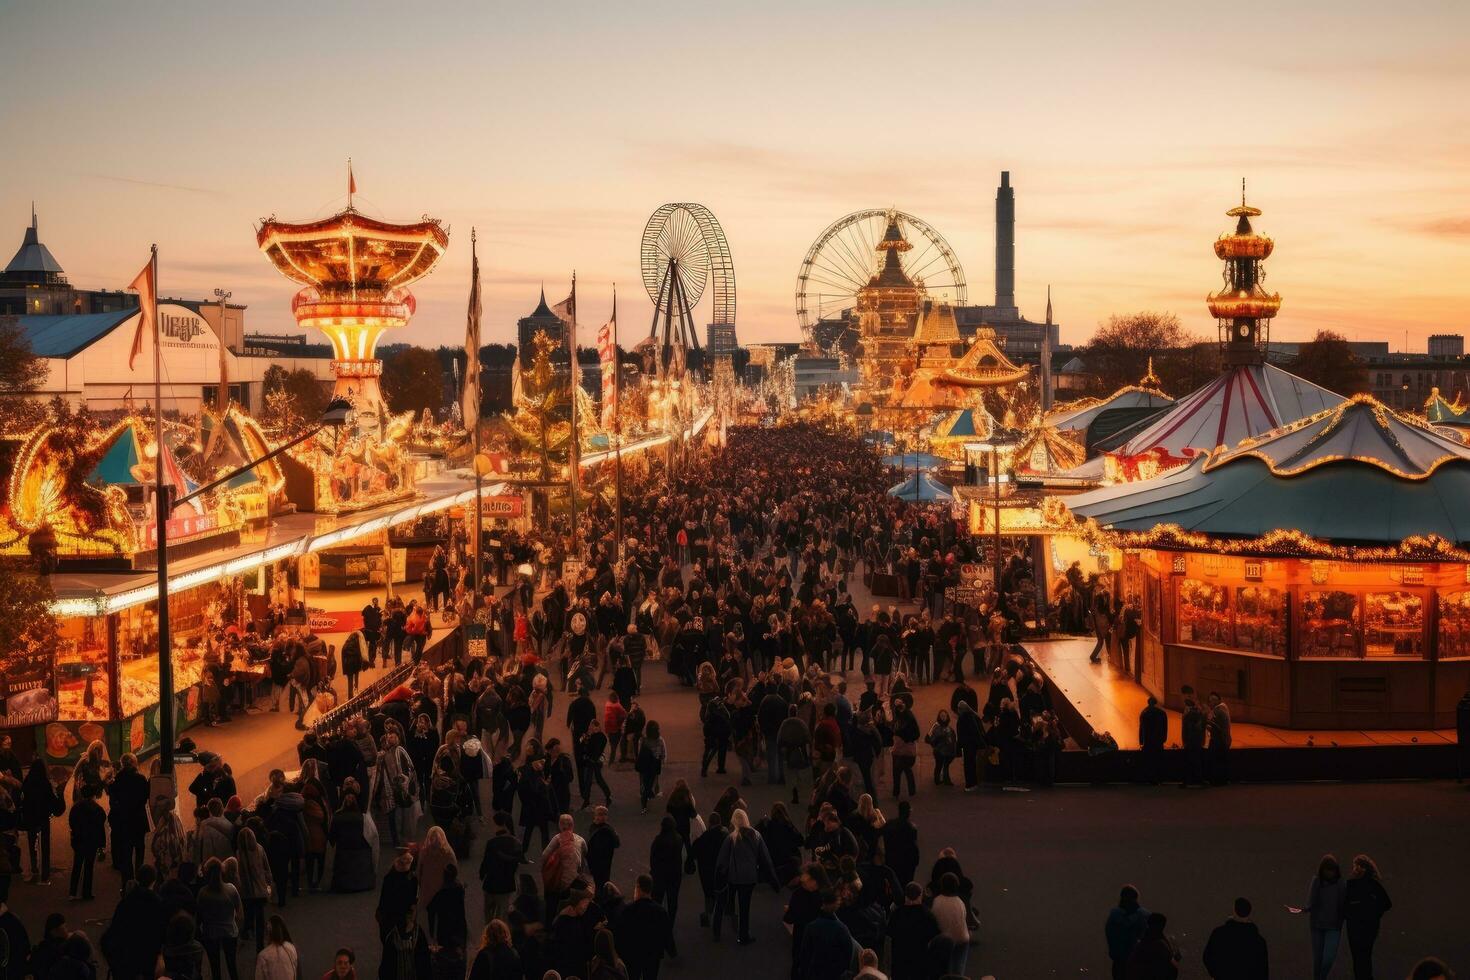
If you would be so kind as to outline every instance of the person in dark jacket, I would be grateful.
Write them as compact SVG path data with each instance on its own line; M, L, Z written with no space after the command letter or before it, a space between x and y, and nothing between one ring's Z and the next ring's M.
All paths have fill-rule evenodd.
M610 879L614 854L621 843L619 836L608 821L608 808L600 805L595 809L592 823L586 835L588 865L592 873L596 891L600 892L604 884Z
M732 815L730 833L725 836L718 854L715 879L726 886L727 894L732 895L737 927L737 945L748 945L753 941L750 931L750 912L751 898L756 885L764 879L779 893L780 887L770 853L761 835L751 826L745 809L736 809ZM713 934L719 939L719 914L717 910Z
M352 631L343 642L340 653L340 658L342 672L346 679L347 688L346 693L349 699L355 696L358 684L358 677L365 668L369 657L368 644L362 630Z
M106 816L102 808L96 801L94 787L84 785L80 791L80 798L72 807L69 817L73 858L69 892L72 899L92 900L94 867L97 854L106 846Z
M471 967L468 980L523 980L524 973L520 956L512 943L511 931L507 923L501 919L492 918L485 927L480 948Z
M487 919L502 918L508 915L516 890L516 875L522 854L520 846L510 828L508 815L503 812L496 812L493 817L495 832L486 843L483 857L479 870L484 896L485 915Z
M677 956L672 930L677 917L679 889L682 883L685 852L685 840L679 833L673 816L666 814L662 819L660 829L650 848L651 893L655 900L663 903L668 911L670 926L668 952L669 956Z
M1168 736L1168 716L1165 710L1159 706L1156 697L1150 696L1139 718L1139 740L1141 747L1142 775L1145 782L1155 786L1159 781L1163 765L1164 752Z
M914 881L920 861L920 851L918 841L918 829L911 819L911 802L899 801L896 818L886 823L879 832L885 850L885 863L892 868L900 883L904 885Z
M414 867L414 856L407 848L403 848L397 854L390 869L382 880L375 917L379 925L380 937L384 939L402 923L406 915L411 916L417 906L419 894L419 882Z
M379 980L418 980L432 976L432 962L428 939L424 931L417 925L415 908L410 906L384 935L383 948L379 972Z
M112 976L118 980L150 980L154 975L156 960L162 947L166 925L164 903L155 890L156 872L151 865L144 864L138 869L136 885L124 895L114 911L111 921L101 937L101 946Z
M979 788L982 770L980 760L982 751L987 747L980 717L976 713L974 707L966 700L960 700L958 704L955 727L957 746L962 758L965 792L973 792Z
M1131 885L1125 885L1121 888L1118 904L1110 910L1105 925L1105 935L1109 957L1112 963L1112 980L1127 980L1127 969L1129 957L1144 934L1149 914L1147 909L1140 905L1138 890Z
M1373 950L1379 933L1382 916L1392 908L1392 903L1383 885L1375 862L1365 854L1359 854L1354 859L1350 876L1345 885L1344 908L1345 924L1352 960L1355 980L1373 980Z
M661 961L666 953L673 945L671 919L667 911L653 898L654 884L652 876L639 874L636 882L633 901L624 907L613 924L616 946L628 971L628 980L657 980Z
M717 880L717 866L720 850L727 836L723 820L718 811L711 811L706 819L706 831L690 842L689 851L694 861L704 899L704 904L699 919L701 926L709 927L712 922L718 922L717 909L724 890L724 882ZM716 923L713 934L715 940L719 939L719 928Z
M1181 735L1184 753L1185 770L1183 786L1204 785L1204 760L1206 733L1208 726L1207 718L1193 697L1187 695L1184 700L1185 708L1181 724Z
M1269 980L1268 948L1256 925L1251 920L1252 905L1248 899L1241 897L1234 901L1233 915L1211 932L1203 951L1203 961L1208 975L1214 980Z
M1154 912L1147 917L1144 933L1128 958L1128 980L1178 980L1180 953L1164 931L1168 920L1163 914Z
M922 980L926 977L924 965L929 945L940 933L940 927L931 910L925 906L923 886L911 880L905 887L903 904L893 910L886 925L886 932L891 942L892 980Z
M820 913L804 930L797 958L798 976L812 980L839 980L853 971L860 951L849 930L837 917L838 899L834 893L824 893Z
M51 869L50 850L52 818L64 812L64 798L52 784L39 752L27 772L22 785L20 812L20 827L26 831L31 873L31 878L42 884L49 884Z
M144 844L149 830L147 812L149 792L148 780L139 771L136 757L129 752L120 757L120 768L107 789L109 800L108 821L110 825L114 865L120 873L124 893L140 867L145 864Z

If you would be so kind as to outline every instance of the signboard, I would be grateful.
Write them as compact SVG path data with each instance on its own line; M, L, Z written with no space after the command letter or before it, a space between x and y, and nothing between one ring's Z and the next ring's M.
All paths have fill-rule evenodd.
M1186 572L1186 557L1181 554L1174 554L1172 558L1171 570L1173 575L1184 575Z
M1244 576L1247 581L1261 581L1263 578L1263 562L1248 560L1244 564Z
M971 605L977 604L985 593L984 589L961 586L952 586L946 588L944 592L946 599L953 602Z
M349 633L362 628L363 620L361 611L335 611L311 610L307 621L314 634Z
M509 519L519 518L523 515L524 499L520 494L506 494L483 497L481 502L482 508L481 513L484 518Z

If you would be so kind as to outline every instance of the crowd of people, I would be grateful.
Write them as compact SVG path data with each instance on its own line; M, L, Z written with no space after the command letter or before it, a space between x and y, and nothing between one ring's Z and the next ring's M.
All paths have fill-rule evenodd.
M61 787L38 761L27 771L4 754L2 902L22 868L16 830L26 835L33 883L48 882L50 820L69 814L72 897L91 899L95 858L107 850L120 876L120 901L97 941L57 912L33 944L16 915L0 906L0 979L97 977L99 956L114 977L237 978L241 944L254 942L256 978L303 976L409 978L651 980L678 951L682 894L692 890L700 928L743 947L785 932L792 978L928 980L966 975L980 931L975 882L953 848L921 839L914 800L953 791L1051 782L1064 740L1044 679L1013 638L1018 624L1037 615L1027 556L1005 555L1001 579L981 603L956 605L943 597L964 562L990 561L941 508L894 499L876 453L856 440L802 425L734 432L720 454L686 460L674 480L659 471L630 479L619 541L614 514L600 501L559 539L520 538L481 584L456 540L433 558L422 604L372 603L342 649L340 669L352 679L379 659L413 663L408 679L346 720L303 726L296 768L242 792L226 759L201 751L187 827L170 800L150 804L147 779L129 755L112 764L96 744ZM1358 856L1347 878L1326 858L1306 904L1318 977L1327 977L1345 930L1357 978L1371 977L1373 939L1391 904L1371 859ZM338 949L331 963L304 964L287 926L288 909L305 894L377 892L373 950ZM1179 977L1182 959L1159 916L1126 886L1104 930L1115 978ZM1267 949L1243 897L1203 951L1203 967L1218 980L1268 976ZM425 657L404 626L427 607L456 609L454 620L486 626L483 652L460 643L450 658ZM636 809L660 822L646 853L632 853L616 828L635 804L614 794L609 772L638 785ZM665 728L697 717L700 781L663 772L672 754ZM682 717L650 718L642 702L655 663L673 675ZM860 610L849 588L857 575L870 588L895 579L896 601ZM752 922L752 898L763 885L783 895L781 925ZM759 779L782 790L759 812L741 793ZM921 720L916 709L918 688L937 688L945 706ZM472 920L468 868L476 868L484 915ZM724 776L725 789L702 804L705 780ZM1426 960L1412 980L1451 976ZM561 555L585 558L564 570Z

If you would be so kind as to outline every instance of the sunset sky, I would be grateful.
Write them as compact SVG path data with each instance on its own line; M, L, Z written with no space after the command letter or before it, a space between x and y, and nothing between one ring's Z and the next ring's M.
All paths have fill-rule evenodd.
M392 3L0 2L0 262L17 247L35 199L43 239L79 287L124 287L157 241L163 292L197 298L228 287L256 330L294 330L288 303L294 290L256 250L252 227L264 215L302 221L346 204L346 158L353 157L362 209L390 220L437 216L451 228L450 255L418 288L419 316L389 341L461 342L472 226L477 227L486 282L485 341L508 341L543 283L555 302L575 267L588 339L618 290L624 344L646 335L651 308L638 272L638 241L648 214L664 201L701 201L719 216L734 252L742 342L797 339L792 293L801 256L827 223L855 209L894 206L928 220L955 246L976 303L993 296L992 199L1000 170L1010 170L1017 195L1017 295L1024 313L1039 319L1050 282L1065 342L1080 343L1112 312L1172 309L1199 333L1214 330L1201 301L1221 272L1210 247L1247 176L1260 230L1277 240L1268 283L1285 297L1273 337L1302 340L1321 328L1423 351L1426 334L1470 330L1470 3L1446 2L925 2L466 2Z

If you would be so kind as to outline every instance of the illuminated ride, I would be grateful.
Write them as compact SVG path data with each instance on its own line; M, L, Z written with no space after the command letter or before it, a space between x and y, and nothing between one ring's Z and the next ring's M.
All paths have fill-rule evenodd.
M730 247L720 224L708 207L695 203L667 203L656 210L646 224L640 244L640 266L645 287L655 308L649 336L656 353L655 372L661 379L666 372L682 376L685 354L689 348L699 349L698 333L692 312L709 286L713 307L711 325L735 327L736 285Z
M438 220L429 218L410 224L395 224L371 218L350 207L330 217L314 222L288 223L266 218L257 230L257 244L282 274L303 287L292 300L292 311L300 327L325 333L333 346L336 381L333 397L352 401L360 416L382 417L384 410L379 381L382 365L375 355L376 345L385 330L405 326L415 312L415 299L407 287L431 272L445 252L449 238Z
M810 246L799 269L795 293L795 312L807 344L829 354L842 346L842 326L848 325L863 289L882 291L874 298L897 315L909 317L906 336L911 336L922 296L962 306L968 302L965 274L951 246L935 228L916 216L893 209L865 209L848 214L829 225Z

